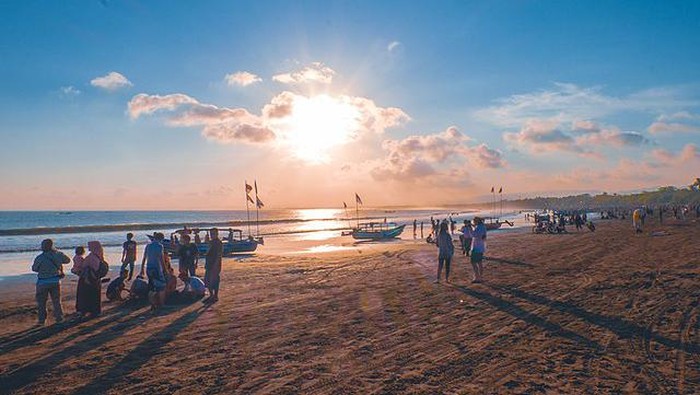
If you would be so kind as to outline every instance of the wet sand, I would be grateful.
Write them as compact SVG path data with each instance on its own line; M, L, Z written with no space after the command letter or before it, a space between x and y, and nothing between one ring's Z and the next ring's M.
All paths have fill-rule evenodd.
M391 244L364 250L339 251L315 255L263 256L225 263L220 302L210 306L199 303L168 307L160 315L152 316L144 306L106 304L103 317L82 323L34 330L33 285L20 281L4 284L0 293L0 393L36 393L50 391L54 394L243 393L675 393L700 393L700 222L656 224L652 222L641 236L633 233L630 222L599 221L597 232L562 235L509 234L490 239L485 284L470 284L470 266L464 257L455 257L451 284L434 284L436 248L423 243ZM72 312L74 282L65 282L64 306Z

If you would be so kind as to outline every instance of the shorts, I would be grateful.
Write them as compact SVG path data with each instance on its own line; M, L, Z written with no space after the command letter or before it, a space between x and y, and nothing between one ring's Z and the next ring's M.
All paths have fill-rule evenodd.
M471 263L479 263L483 261L483 252L472 252L471 255Z
M165 290L167 282L166 283L165 277L161 270L151 268L146 270L148 278L149 289L156 292L160 292Z

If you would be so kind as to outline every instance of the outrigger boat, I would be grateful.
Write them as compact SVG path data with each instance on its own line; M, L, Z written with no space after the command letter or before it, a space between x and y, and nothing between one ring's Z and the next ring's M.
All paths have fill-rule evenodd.
M220 234L228 231L227 237L222 238L223 246L223 256L229 256L238 253L250 253L256 251L258 245L264 245L264 238L249 236L244 239L242 230L230 228L226 229L217 228ZM214 228L184 228L172 232L170 239L165 239L162 243L167 253L175 256L180 246L180 239L183 234L188 234L193 235L193 240L196 245L201 256L207 253L209 246L208 242L211 238L211 232ZM200 232L205 232L205 237L203 243L200 237ZM153 239L153 235L148 235L149 239Z
M506 220L502 221L501 222L499 218L485 218L485 220L489 220L489 222L484 222L487 231L490 231L500 229L503 224L508 224L511 228L515 224Z
M349 233L354 239L363 240L374 240L389 239L397 237L402 233L406 225L398 225L392 222L371 222L367 223L362 223L357 227L352 229Z

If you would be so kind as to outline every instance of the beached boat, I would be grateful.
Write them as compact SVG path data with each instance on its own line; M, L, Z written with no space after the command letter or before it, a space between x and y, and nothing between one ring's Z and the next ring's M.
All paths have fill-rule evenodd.
M403 232L405 225L398 225L392 222L371 222L367 223L362 223L357 227L352 229L350 234L354 239L363 240L374 240L389 239L397 237Z
M249 236L244 239L242 230L229 228L227 229L218 229L220 235L228 232L227 236L221 238L223 245L223 256L229 256L238 253L250 253L256 251L258 245L264 245L264 238ZM213 228L185 228L172 232L170 238L162 241L166 251L172 255L176 255L177 251L180 246L180 239L183 234L190 234L198 249L200 256L206 254L209 248L208 240L212 237L210 233ZM201 232L205 233L204 242L200 237ZM149 239L153 239L153 235L148 235Z
M503 224L506 224L513 228L514 224L514 223L507 221L508 220L501 221L497 218L486 218L487 221L484 222L485 228L486 226L487 231L497 230L501 228Z

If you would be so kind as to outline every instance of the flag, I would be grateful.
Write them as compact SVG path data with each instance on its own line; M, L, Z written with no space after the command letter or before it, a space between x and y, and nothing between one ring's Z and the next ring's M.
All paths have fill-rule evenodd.
M500 194L501 194L503 190L503 186L502 188L501 186L498 192Z
M256 198L256 207L259 209L263 207L264 207L264 205L262 201L257 197Z
M492 186L491 191L491 193L494 193L494 188L496 188Z
M249 196L251 195L247 195L247 199L251 204L255 204L255 203L251 197Z
M347 205L344 201L343 203L344 207L346 210L348 206Z
M360 204L361 206L363 203L360 197L356 192L355 195L356 203Z
M248 184L247 183L246 181L245 183L245 187L247 195L248 194L252 191L253 188Z

